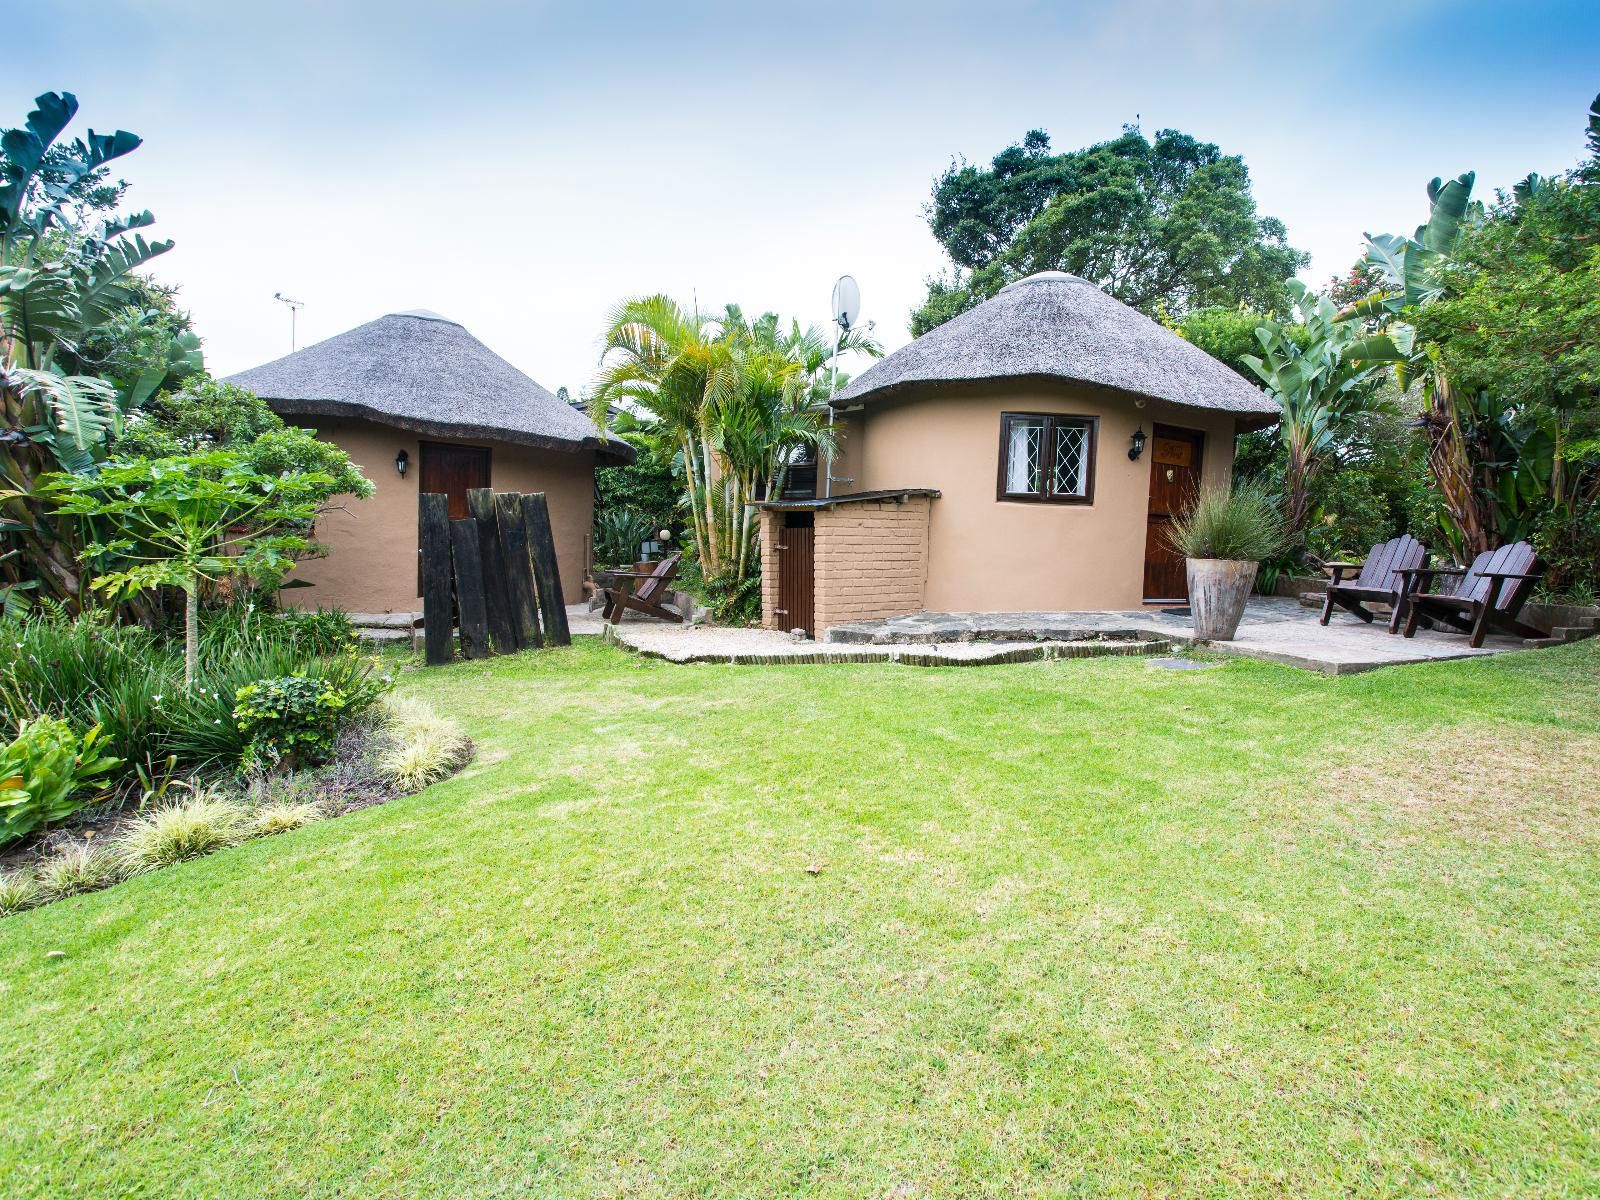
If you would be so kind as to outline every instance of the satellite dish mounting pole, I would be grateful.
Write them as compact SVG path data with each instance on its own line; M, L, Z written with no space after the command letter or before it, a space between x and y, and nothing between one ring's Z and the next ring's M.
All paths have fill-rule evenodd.
M837 359L842 335L848 333L860 315L860 291L856 281L850 275L843 275L835 283L832 296L834 342L830 368L831 373L828 410L830 432L834 426L835 416L833 401L837 388ZM824 498L831 498L831 486L834 481L834 455L831 447L827 453L824 474ZM839 482L853 482L853 480L840 478Z

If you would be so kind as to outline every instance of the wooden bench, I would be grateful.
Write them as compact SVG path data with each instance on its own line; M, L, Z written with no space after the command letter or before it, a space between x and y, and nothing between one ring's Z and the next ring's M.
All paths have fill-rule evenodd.
M1422 618L1470 635L1470 646L1480 648L1489 630L1499 630L1524 638L1543 638L1547 633L1516 618L1542 574L1542 564L1530 544L1519 542L1479 554L1468 569L1420 568L1403 572L1407 579L1407 614L1403 636L1411 638ZM1430 594L1426 590L1433 578L1451 577L1451 590Z
M1428 566L1429 551L1416 539L1408 534L1373 546L1355 579L1343 580L1344 572L1358 570L1357 563L1329 563L1334 574L1328 586L1320 622L1324 626L1328 625L1335 605L1345 608L1367 623L1375 620L1375 614L1365 607L1365 603L1384 602L1394 606L1388 632L1397 632L1404 615L1407 580L1406 572Z
M607 573L619 579L635 579L640 581L631 591L624 587L604 588L606 598L604 621L614 625L620 622L625 610L630 609L665 620L682 623L683 615L665 606L661 601L677 573L681 553L674 553L659 563L649 572L612 571Z

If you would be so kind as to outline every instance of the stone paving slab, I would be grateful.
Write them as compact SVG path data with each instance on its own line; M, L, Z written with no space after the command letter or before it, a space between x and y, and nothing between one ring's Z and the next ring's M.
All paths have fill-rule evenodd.
M766 629L704 625L692 626L656 621L623 622L607 636L603 620L580 606L568 608L570 630L575 635L605 635L639 653L681 664L704 662L768 665L847 662L889 662L919 666L964 666L1112 655L1142 655L1171 648L1169 642L1148 632L1109 638L1087 635L1067 643L1035 639L1004 639L953 641L914 644L848 644L794 639L785 633Z
M1147 653L1167 645L1194 644L1192 622L1184 609L1110 612L925 613L834 627L825 642L797 641L778 631L646 621L626 622L614 632L619 642L639 652L675 662L801 662L886 661L930 665L969 665L1109 653ZM1412 640L1389 634L1384 623L1366 624L1353 616L1337 615L1326 628L1293 598L1253 597L1234 641L1208 643L1211 653L1265 660L1339 676L1389 666L1484 656L1525 649L1520 639L1494 635L1475 651L1464 635L1422 630ZM579 605L568 610L573 634L601 634L604 622ZM1119 646L1148 638L1147 644Z
M1524 649L1522 640L1498 635L1489 637L1481 649L1473 649L1464 635L1423 630L1411 639L1389 634L1385 624L1367 624L1352 615L1339 614L1325 628L1318 623L1318 613L1304 608L1292 597L1253 597L1233 641L1208 643L1207 649L1218 654L1254 658L1334 674L1347 674L1388 666L1482 656ZM1193 644L1193 624L1185 609L1153 609L1112 612L1046 613L924 613L836 627L829 631L828 638L856 644L889 644L944 639L980 641L995 637L1075 638L1152 632L1181 644Z

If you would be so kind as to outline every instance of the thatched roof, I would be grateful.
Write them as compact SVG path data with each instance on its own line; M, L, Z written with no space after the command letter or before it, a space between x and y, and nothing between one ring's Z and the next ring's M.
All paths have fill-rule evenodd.
M1010 283L995 297L927 333L869 368L840 391L833 402L838 408L869 404L904 392L915 385L959 381L1055 379L1086 383L1189 407L1237 413L1252 428L1272 423L1279 410L1275 401L1215 358L1079 277L1062 272L1044 272Z
M559 451L595 450L602 463L631 463L635 451L619 438L602 441L593 420L562 401L478 341L465 328L434 313L420 310L390 314L264 365L233 375L225 381L252 390L282 415L360 418L429 436L506 442Z

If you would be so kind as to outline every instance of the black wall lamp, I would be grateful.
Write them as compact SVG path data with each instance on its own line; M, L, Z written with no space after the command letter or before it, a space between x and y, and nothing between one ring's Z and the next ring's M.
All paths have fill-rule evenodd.
M403 478L407 471L409 460L408 452L402 448L397 454L395 458L395 466L398 474Z
M1136 461L1142 456L1147 437L1141 425L1131 437L1131 446L1128 453L1129 461Z

